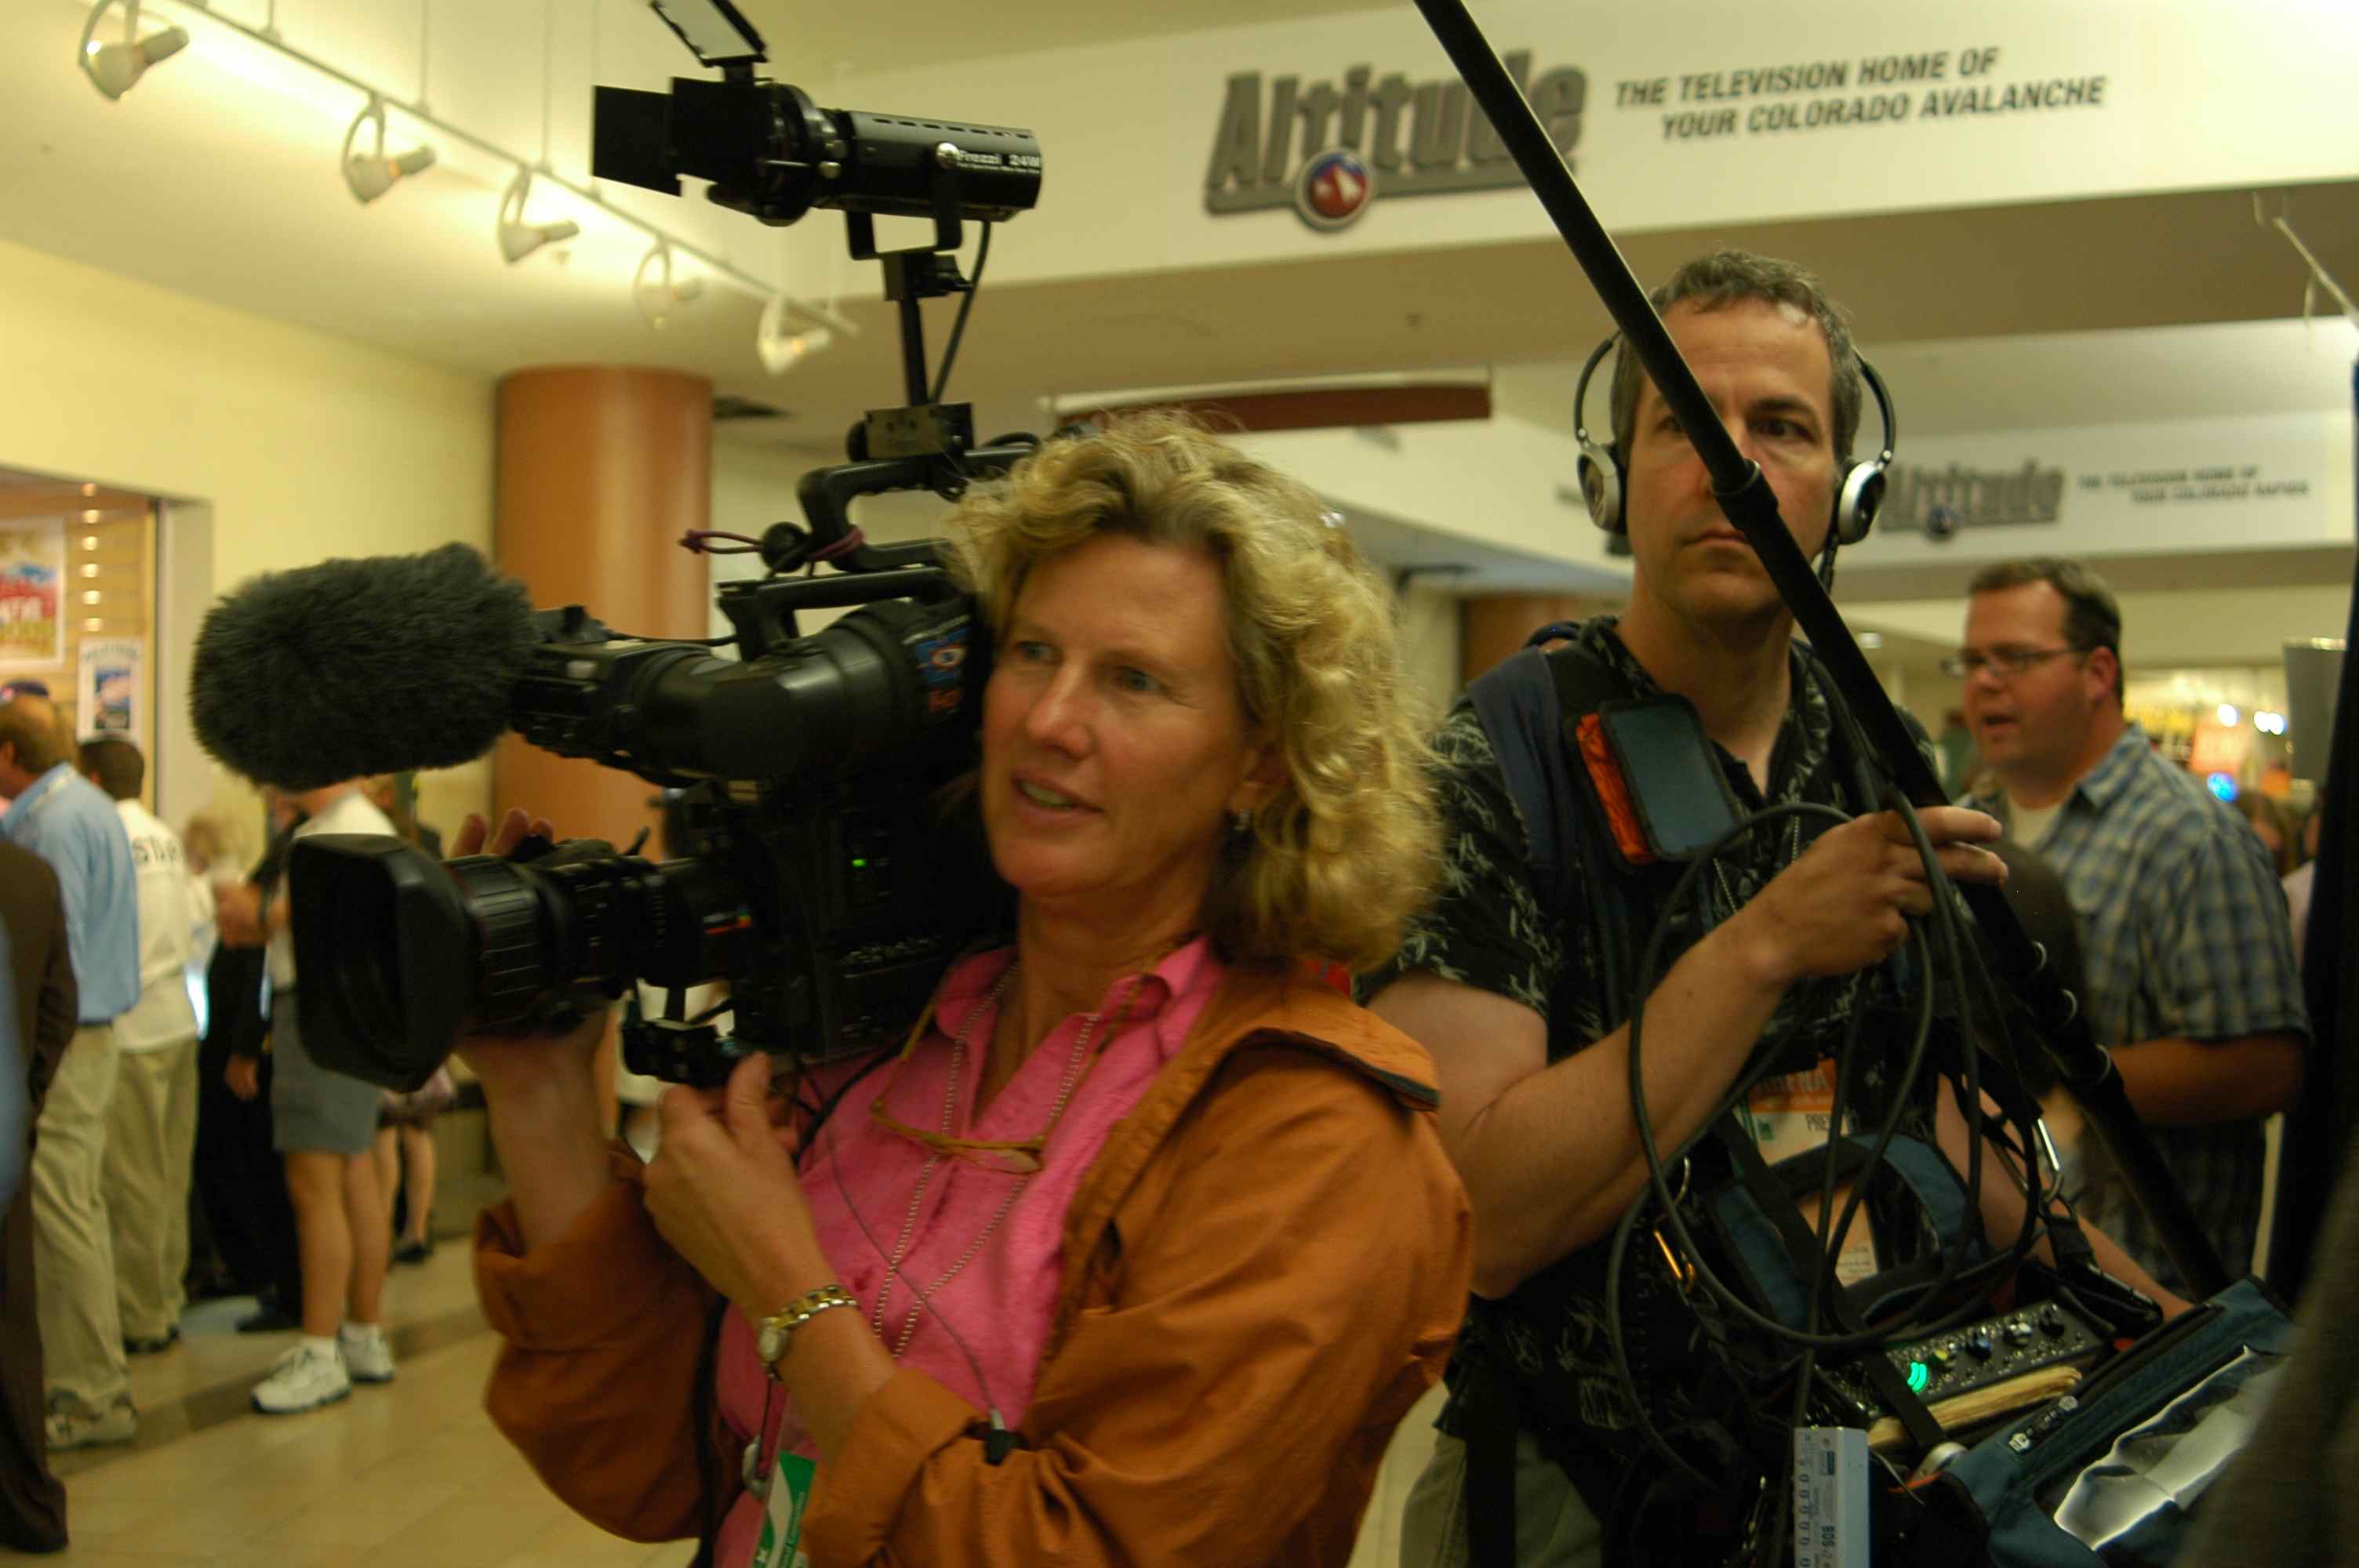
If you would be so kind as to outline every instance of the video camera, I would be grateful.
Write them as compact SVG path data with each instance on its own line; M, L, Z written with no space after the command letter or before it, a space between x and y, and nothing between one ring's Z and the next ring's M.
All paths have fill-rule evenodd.
M705 643L621 639L579 606L537 612L506 722L531 743L679 788L697 841L686 857L659 864L600 840L530 841L516 859L476 855L440 864L397 839L326 834L299 840L289 861L302 1032L312 1053L332 1068L399 1089L423 1084L463 1031L504 1032L560 1025L590 991L614 998L640 979L670 991L662 1019L626 1014L624 1056L632 1070L672 1081L714 1085L752 1051L818 1056L866 1047L913 1022L952 957L1006 913L972 811L958 809L991 643L975 607L943 567L935 543L869 546L847 514L858 496L916 489L955 499L972 480L1002 473L1038 443L1027 435L976 447L969 406L940 403L950 356L929 389L919 301L973 290L957 267L963 222L1002 221L1034 205L1042 174L1038 143L1027 131L817 107L799 88L756 78L763 40L726 0L651 0L654 8L721 81L675 80L669 93L596 89L592 173L677 195L682 173L712 180L710 199L777 225L819 206L844 211L853 258L880 260L899 316L908 403L868 414L850 433L847 463L807 474L798 491L807 526L777 523L757 546L769 575L718 589L739 658L724 659ZM876 213L932 219L931 243L879 254L872 222ZM726 980L732 1033L684 1013L687 987ZM799 614L850 607L852 612L806 637Z

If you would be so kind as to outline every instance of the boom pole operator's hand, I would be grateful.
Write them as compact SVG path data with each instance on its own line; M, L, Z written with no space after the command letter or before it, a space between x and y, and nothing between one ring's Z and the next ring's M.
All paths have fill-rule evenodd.
M1927 915L1932 910L1932 891L1917 844L1898 814L1887 811L1857 818L1825 832L1731 919L1745 936L1741 949L1756 978L1782 989L1804 979L1843 976L1883 961L1908 940L1908 917ZM1984 813L1963 806L1925 808L1918 816L1946 875L1955 881L2001 885L2006 875L2004 860L1982 845L2002 837L2002 823Z

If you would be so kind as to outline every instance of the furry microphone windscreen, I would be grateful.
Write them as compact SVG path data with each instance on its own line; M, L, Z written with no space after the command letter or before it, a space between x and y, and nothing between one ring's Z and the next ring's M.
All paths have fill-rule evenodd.
M456 765L482 755L508 727L511 693L535 640L529 601L522 584L495 573L474 549L455 543L422 555L337 560L258 577L232 590L207 614L195 644L190 709L199 741L215 759L258 784L307 791L364 775Z

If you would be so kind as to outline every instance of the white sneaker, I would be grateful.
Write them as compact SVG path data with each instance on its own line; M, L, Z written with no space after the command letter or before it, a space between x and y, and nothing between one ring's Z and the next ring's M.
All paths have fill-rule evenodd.
M60 1390L50 1395L46 1418L47 1446L54 1451L135 1441L137 1430L136 1413L128 1396L117 1396L103 1411L92 1411L71 1394Z
M269 1375L253 1389L250 1401L259 1412L274 1414L299 1413L344 1399L351 1391L351 1380L342 1355L335 1349L321 1350L317 1344L307 1340L282 1355Z
M338 1343L350 1380L354 1383L387 1383L394 1379L395 1368L389 1338L380 1325L361 1325L346 1323L340 1327Z

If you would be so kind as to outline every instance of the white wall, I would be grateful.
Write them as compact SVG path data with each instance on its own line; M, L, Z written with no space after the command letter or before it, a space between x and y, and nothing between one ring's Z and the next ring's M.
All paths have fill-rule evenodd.
M1402 643L1402 656L1414 688L1427 706L1436 724L1460 694L1462 685L1460 600L1446 588L1412 582L1399 602L1399 633Z
M493 416L490 382L234 311L13 245L0 243L0 344L5 344L7 374L0 380L0 465L209 505L210 541L167 540L165 557L175 573L198 573L213 593L259 572L342 556L414 552L455 539L489 550L492 527ZM488 799L487 774L473 767L429 780L425 816L445 827ZM249 795L217 768L210 783L171 780L171 801L180 813L209 798L242 812ZM165 701L184 706L185 670L166 676Z
M2060 555L2100 563L2112 557L2209 552L2229 546L2256 551L2343 545L2350 542L2354 504L2353 422L2349 406L2326 410L2116 425L2084 423L1908 438L1895 466L1895 484L1873 535L1846 556L1859 567L1967 567L2033 554ZM1990 514L2022 507L2020 475L2043 475L2054 504L2033 507L2038 520L1995 521ZM1950 536L1935 539L1923 528L1925 514L1945 499L1964 514L1964 525ZM1921 487L1906 477L1913 471L1934 482ZM1993 485L2000 475L2009 479L2006 492Z
M725 440L714 445L712 528L758 536L767 524L782 519L802 521L794 489L804 471L841 459L835 454L799 449L760 449ZM1460 648L1457 597L1444 588L1412 584L1401 605L1401 632L1407 659L1419 689L1431 703L1437 718L1458 693ZM927 493L873 497L854 504L853 518L873 543L897 543L935 534L949 504ZM762 575L756 557L723 556L711 558L713 585ZM823 626L833 615L820 611L803 616L800 624L806 634ZM728 635L732 629L716 607L710 611L710 635ZM1317 485L1305 469L1283 464L1294 476Z
M1572 65L1586 73L1586 102L1572 157L1586 197L1624 231L2347 178L2359 166L2346 111L2359 30L2352 7L2319 0L1963 0L1936 7L1828 0L1802 7L1738 8L1716 0L1669 0L1646 7L1500 0L1479 14L1495 49L1530 50L1533 75ZM1538 206L1524 189L1385 200L1342 233L1315 232L1285 208L1212 218L1203 207L1229 76L1257 70L1265 121L1277 77L1340 89L1355 64L1420 84L1451 77L1443 52L1409 5L1063 49L917 70L863 73L832 85L848 106L1027 126L1045 149L1044 202L994 271L1004 282L1108 276L1310 256L1523 240L1553 235ZM1864 56L1942 56L1940 76L1903 85L1681 100L1682 77L1730 76L1737 69L1836 61L1856 75ZM2104 76L2103 105L1924 118L1927 93ZM1758 133L1742 128L1755 111L1865 94L1902 93L1912 110L1901 123ZM1666 136L1665 114L1733 109L1739 129L1722 136ZM1666 80L1663 103L1625 102L1624 82ZM1988 70L1968 73L1964 54L1995 49ZM1299 132L1284 166L1289 172L1305 156Z
M1296 430L1242 436L1237 444L1337 503L1506 551L1560 562L1614 581L1627 579L1627 564L1607 556L1605 535L1591 525L1582 506L1560 495L1574 480L1579 449L1571 435L1505 415L1485 420L1424 423L1364 429Z

